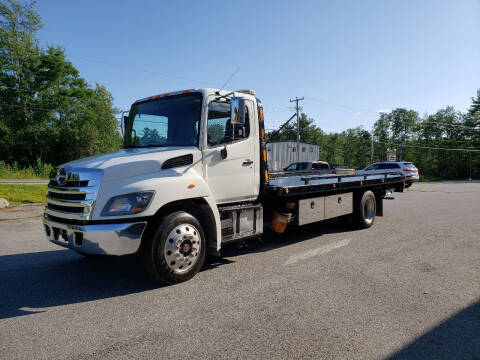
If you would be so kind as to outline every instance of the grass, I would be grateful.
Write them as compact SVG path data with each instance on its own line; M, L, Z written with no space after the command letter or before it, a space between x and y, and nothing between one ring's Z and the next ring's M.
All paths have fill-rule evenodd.
M16 162L11 165L9 165L1 161L0 162L0 179L34 179L36 180L41 179L46 180L49 178L50 172L53 168L50 164L45 164L38 160L34 166L30 166L25 168L20 168Z
M46 198L47 190L47 185L40 185L34 184L30 185L16 184L0 184L0 198L4 198L11 204L40 203L44 203Z

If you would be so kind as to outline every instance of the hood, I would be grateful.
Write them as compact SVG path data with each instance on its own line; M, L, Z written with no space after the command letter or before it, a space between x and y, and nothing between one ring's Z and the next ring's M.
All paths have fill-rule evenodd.
M171 158L183 155L192 154L197 158L195 155L200 153L199 149L195 147L165 147L161 148L141 148L123 149L116 152L93 156L73 161L60 165L59 167L82 169L98 169L104 171L103 180L106 181L116 179L141 175L160 171L163 163L167 160Z

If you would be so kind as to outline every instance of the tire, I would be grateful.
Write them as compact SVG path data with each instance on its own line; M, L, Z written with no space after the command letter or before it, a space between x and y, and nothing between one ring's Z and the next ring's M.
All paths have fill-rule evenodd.
M206 249L206 242L204 232L201 225L196 218L187 212L179 211L171 214L163 218L157 229L152 231L144 240L145 242L141 253L145 267L153 279L164 283L173 284L187 281L196 275L203 265L205 261Z
M362 196L358 203L358 207L355 211L355 221L358 228L363 229L368 228L372 226L374 222L376 213L376 202L374 193L371 191L365 191Z
M408 187L412 186L413 183L409 182L411 183L406 183L404 187L406 188L410 188Z

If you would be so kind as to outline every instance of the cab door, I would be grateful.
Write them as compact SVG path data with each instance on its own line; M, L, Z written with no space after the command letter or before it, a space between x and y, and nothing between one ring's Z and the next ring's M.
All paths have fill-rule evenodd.
M221 99L209 101L206 124L207 144L203 151L204 167L204 176L217 203L226 203L256 199L259 193L259 187L256 180L256 176L259 172L258 164L259 150L258 140L255 134L257 133L254 108L254 102L249 100L245 101L245 125L232 123L230 102Z

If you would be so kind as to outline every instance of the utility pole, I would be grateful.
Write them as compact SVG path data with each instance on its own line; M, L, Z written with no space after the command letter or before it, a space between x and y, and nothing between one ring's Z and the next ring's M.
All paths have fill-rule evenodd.
M294 100L290 99L290 102L296 102L296 107L297 127L297 144L296 149L297 157L296 155L297 163L300 159L300 124L299 111L299 107L298 102L305 99L303 98L305 97L300 98L296 97Z

